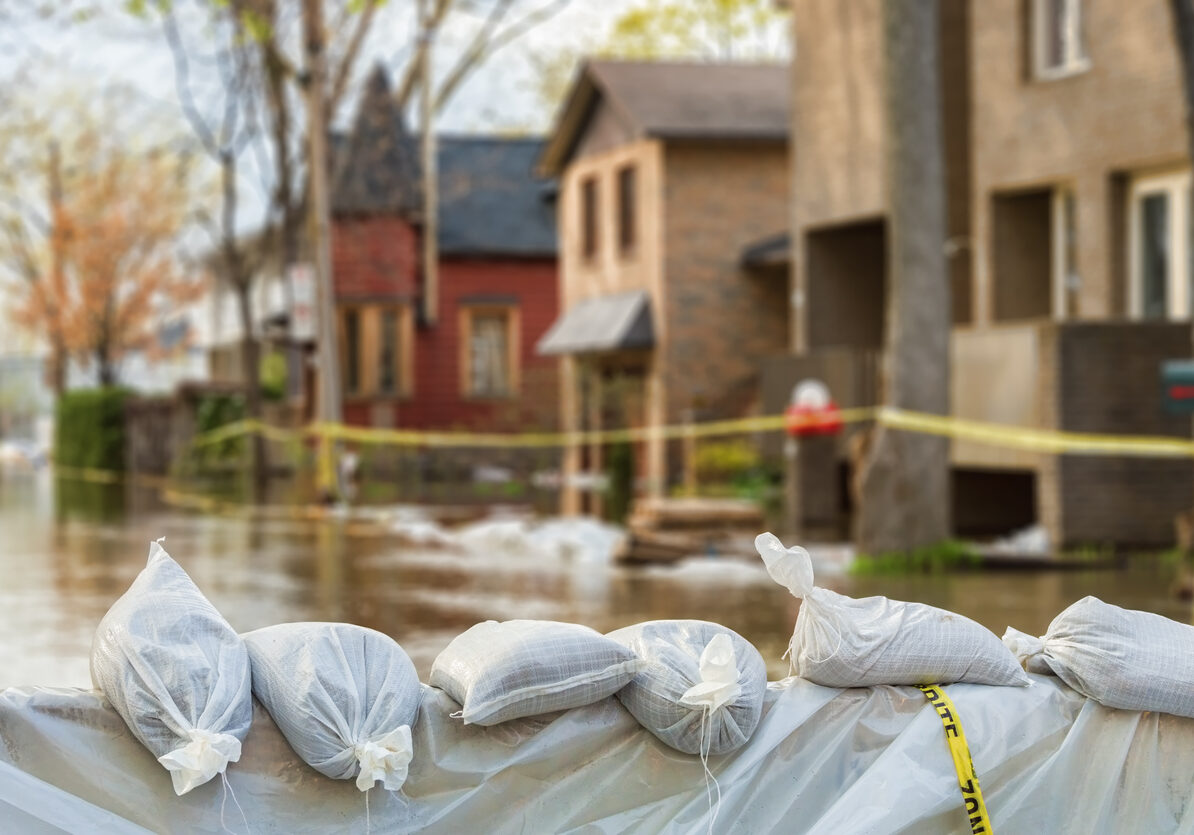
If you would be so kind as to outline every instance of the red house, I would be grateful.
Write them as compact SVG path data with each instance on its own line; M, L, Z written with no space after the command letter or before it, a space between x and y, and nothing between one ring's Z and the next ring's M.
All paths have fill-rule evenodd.
M556 360L537 356L534 346L558 314L554 181L538 178L533 171L544 144L538 139L456 136L439 137L438 289L434 320L423 312L426 283L420 267L423 231L417 146L407 132L383 71L378 69L367 84L352 132L338 141L332 193L333 233L332 256L340 345L344 421L351 424L383 427L496 430L557 426Z

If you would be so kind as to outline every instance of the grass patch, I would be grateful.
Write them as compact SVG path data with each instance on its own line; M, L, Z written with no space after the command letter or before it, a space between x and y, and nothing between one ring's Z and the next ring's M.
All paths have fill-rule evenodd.
M849 567L849 574L854 576L925 574L935 574L961 570L971 570L981 565L981 557L971 546L956 540L947 540L941 543L916 549L910 552L895 552L876 555L858 554Z

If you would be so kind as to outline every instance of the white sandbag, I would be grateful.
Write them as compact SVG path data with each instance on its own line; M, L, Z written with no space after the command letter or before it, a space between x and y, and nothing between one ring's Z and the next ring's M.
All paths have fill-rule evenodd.
M454 639L433 662L430 685L441 688L463 707L460 716L466 724L492 725L513 719L583 706L613 695L633 678L643 664L631 650L585 626L549 621L513 620L504 622L488 621L479 623Z
M758 535L755 545L773 579L803 600L789 648L794 673L816 683L831 687L968 682L996 685L1027 685L1030 681L1008 649L985 627L956 613L919 603L894 601L884 597L853 599L813 585L812 563L807 551L800 547L787 548L771 533Z
M696 620L661 620L637 624L610 633L606 636L632 649L647 665L616 696L641 725L669 746L685 753L716 755L736 750L747 742L758 724L766 691L766 665L757 649L734 631L717 624Z
M1124 609L1089 595L1068 607L1053 620L1044 636L1038 638L1009 628L1002 639L1029 672L1056 675L1073 689L1107 707L1141 711L1154 711L1194 718L1194 628L1154 613Z
M340 623L288 623L264 628L243 635L253 666L253 691L299 757L319 772L334 779L356 779L357 788L365 792L380 780L386 790L399 791L406 779L413 752L411 728L416 720L423 692L416 670L405 651L387 635L363 627Z
M158 542L151 543L147 566L101 620L93 640L90 664L92 681L126 722L135 737L170 771L175 792L180 796L224 772L229 762L237 762L252 719L249 657L243 641Z

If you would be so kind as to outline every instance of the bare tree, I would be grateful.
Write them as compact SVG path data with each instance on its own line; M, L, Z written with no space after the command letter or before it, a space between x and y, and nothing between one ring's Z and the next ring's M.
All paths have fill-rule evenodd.
M948 274L945 255L945 188L938 44L938 0L884 0L886 151L889 218L887 315L883 378L883 401L887 406L936 414L948 414L950 313ZM860 504L856 537L860 550L871 553L906 551L940 542L951 534L948 439L890 429L876 426L860 477Z
M242 236L241 200L243 160L253 149L259 123L257 91L253 86L259 75L245 19L232 4L190 9L191 14L199 15L217 36L215 48L198 53L184 38L177 8L171 3L160 6L162 31L173 55L176 92L180 106L200 149L219 167L220 193L218 218L200 212L200 220L209 233L214 253L208 262L216 266L217 281L235 294L241 329L241 360L247 416L255 419L261 416L260 355L251 296L252 282L265 257L257 242ZM252 469L256 495L263 496L266 474L264 439L257 435L252 445ZM201 85L204 98L200 101L191 67L197 62L209 69L216 82Z

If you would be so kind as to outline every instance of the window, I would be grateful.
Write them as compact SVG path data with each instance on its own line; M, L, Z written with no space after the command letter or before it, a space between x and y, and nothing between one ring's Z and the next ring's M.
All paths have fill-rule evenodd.
M393 396L406 394L404 382L407 376L405 372L405 362L409 354L406 308L391 308L380 309L379 335L377 357L378 379L378 394Z
M1059 78L1082 72L1090 67L1083 42L1082 9L1082 0L1032 0L1033 18L1031 24L1033 50L1033 74L1037 79L1046 80Z
M370 306L342 308L340 315L340 345L343 389L346 395L361 397L396 397L409 395L413 370L413 325L411 308L405 305L393 306Z
M361 337L361 321L360 310L353 308L347 308L342 311L342 362L344 379L343 384L346 393L352 394L361 393L361 366L360 359Z
M636 168L629 165L620 169L618 173L618 217L619 247L621 254L627 254L634 251L636 244L637 229L636 216Z
M1191 211L1190 188L1190 175L1184 172L1139 178L1133 181L1130 192L1129 223L1129 313L1133 318L1185 320L1191 316L1191 275L1187 220Z
M584 180L581 187L582 239L582 254L587 259L592 259L596 256L599 244L598 233L598 185L595 178L590 177Z
M1054 319L1063 320L1075 313L1075 297L1080 288L1080 278L1077 271L1077 259L1074 192L1068 186L1059 186L1053 190L1052 246L1052 278L1053 294L1052 311Z
M518 387L518 359L519 355L518 324L518 309L514 307L466 307L461 309L461 386L464 396L480 398L502 398L514 395Z

